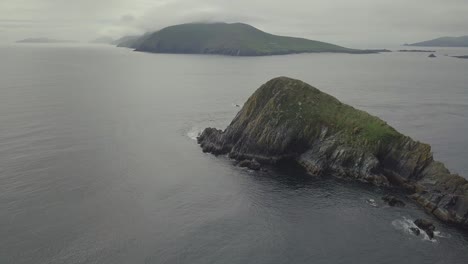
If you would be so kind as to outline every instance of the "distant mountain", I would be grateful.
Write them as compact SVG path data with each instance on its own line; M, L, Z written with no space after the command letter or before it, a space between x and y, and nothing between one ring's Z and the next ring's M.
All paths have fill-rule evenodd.
M75 43L78 41L67 40L63 40L44 38L28 38L26 39L25 39L17 41L17 43Z
M191 24L183 24L168 27L153 33L146 34L138 38L131 37L125 41L120 42L118 46L133 48L137 51L160 53L201 54L216 54L236 56L256 56L301 53L329 52L361 54L376 53L384 50L360 50L347 48L328 43L301 38L279 36L267 33L247 24L239 23L228 24L226 23L193 23Z
M95 39L91 41L90 42L90 43L103 44L113 44L114 41L116 41L112 38L110 37L100 37Z
M408 44L407 46L414 46L435 47L468 47L468 36L462 36L460 37L443 37L431 40L416 43L412 44Z

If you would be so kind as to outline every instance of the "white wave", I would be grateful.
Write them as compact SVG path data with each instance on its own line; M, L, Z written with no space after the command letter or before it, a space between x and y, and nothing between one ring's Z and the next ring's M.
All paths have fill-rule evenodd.
M451 238L451 235L446 233L444 233L440 231L434 231L434 235L435 237L446 238Z
M372 206L375 207L377 207L378 206L375 200L373 199L366 199L366 203L367 203Z
M202 132L204 130L197 127L192 127L186 134L189 138L193 140L197 140L197 138Z
M415 236L418 236L410 229L415 228L419 229L414 223L414 221L408 218L404 217L402 218L404 219L397 219L393 221L392 220L392 225L398 230L400 230L408 234ZM424 240L435 243L438 241L435 239L430 239L428 235L422 230L420 230L420 234L419 237L420 237ZM434 232L435 236L438 236L435 234Z

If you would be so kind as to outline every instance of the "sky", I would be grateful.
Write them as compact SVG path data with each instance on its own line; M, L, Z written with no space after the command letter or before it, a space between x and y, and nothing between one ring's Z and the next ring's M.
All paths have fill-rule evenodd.
M330 42L351 47L367 47L381 45L396 45L421 41L443 36L455 36L468 35L468 0L305 0L130 0L0 0L0 42L13 42L20 39L35 37L74 40L86 42L99 37L109 37L116 38L126 35L140 34L150 31L155 31L170 25L194 22L244 22L273 34L301 37Z

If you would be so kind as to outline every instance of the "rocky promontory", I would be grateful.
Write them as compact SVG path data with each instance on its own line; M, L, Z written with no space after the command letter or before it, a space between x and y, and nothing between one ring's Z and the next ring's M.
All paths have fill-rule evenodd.
M254 161L260 164L276 164L283 161L294 161L305 169L309 174L317 176L334 176L362 181L381 186L391 186L407 190L413 199L430 213L444 221L468 228L468 181L461 176L450 173L443 164L434 160L430 146L416 141L400 133L379 118L342 103L335 98L301 81L280 76L263 85L251 96L231 123L224 131L213 128L206 128L197 140L204 151L218 155L227 155L231 158L240 161Z

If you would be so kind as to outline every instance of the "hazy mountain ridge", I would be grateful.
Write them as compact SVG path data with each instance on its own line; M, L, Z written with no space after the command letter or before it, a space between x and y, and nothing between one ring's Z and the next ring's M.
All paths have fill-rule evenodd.
M69 40L52 39L50 38L41 37L39 38L28 38L16 41L18 43L76 43L79 41Z
M411 44L407 44L407 46L415 46L436 47L468 47L468 36L462 36L460 37L442 37L426 41L419 42Z

